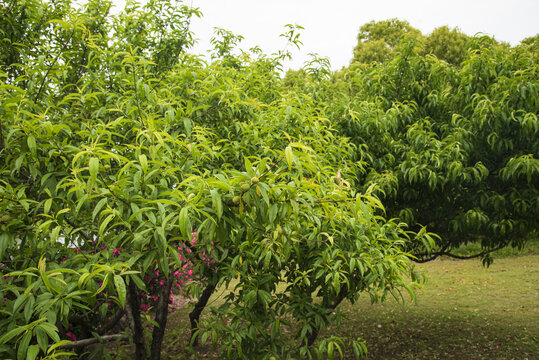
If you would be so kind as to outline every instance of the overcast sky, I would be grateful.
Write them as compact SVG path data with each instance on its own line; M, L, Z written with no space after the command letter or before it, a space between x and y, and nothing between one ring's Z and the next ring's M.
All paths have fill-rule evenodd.
M286 41L278 35L283 33L285 24L297 24L305 27L300 38L303 43L302 50L293 52L294 59L285 67L300 68L309 57L308 53L315 53L330 59L333 69L337 70L349 64L360 26L372 20L383 20L395 17L407 21L425 34L442 25L459 28L469 36L481 32L494 36L498 41L505 41L515 45L525 38L539 33L539 0L454 0L448 1L426 0L247 0L184 0L184 4L200 8L204 17L192 20L191 29L199 40L192 52L205 54L209 48L214 26L224 28L245 37L240 47L246 50L253 46L258 45L268 54L284 48Z

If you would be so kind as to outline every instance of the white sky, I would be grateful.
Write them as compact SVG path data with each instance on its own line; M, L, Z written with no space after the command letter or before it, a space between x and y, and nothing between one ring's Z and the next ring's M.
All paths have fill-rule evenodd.
M283 33L285 23L297 24L304 27L301 37L304 46L298 51L294 49L292 61L284 66L296 69L302 67L304 62L310 58L308 54L313 53L329 58L335 71L349 64L360 26L372 20L383 20L395 17L406 21L426 34L440 26L458 27L469 36L481 32L494 36L498 41L505 41L515 45L525 38L539 33L539 0L453 0L449 1L429 0L244 0L184 0L184 4L199 8L203 14L202 19L193 19L191 29L199 40L192 52L203 54L211 48L210 41L214 27L224 28L245 38L239 47L246 50L257 45L267 53L272 53L284 48L286 41L278 35ZM112 0L117 4L122 0Z

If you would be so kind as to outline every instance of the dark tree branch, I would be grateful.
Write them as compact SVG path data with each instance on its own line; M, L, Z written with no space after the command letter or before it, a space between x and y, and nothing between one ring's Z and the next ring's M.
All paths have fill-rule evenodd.
M331 304L327 304L325 305L326 309L330 310L334 310L337 306L339 306L341 302L345 299L348 294L348 288L344 287L342 287L339 293L336 297ZM311 346L313 345L316 340L321 329L316 327L317 326L312 326L312 330L307 337L307 340L306 345L310 347Z
M53 67L56 63L61 55L67 47L68 43L71 41L72 37L74 34L74 30L72 30L67 40L63 45L61 49L56 56L54 60L48 68L47 72L45 74L41 83L37 94L34 100L35 103L39 98L44 87L45 82L49 74Z
M476 254L464 256L457 255L450 252L445 251L446 248L447 250L448 244L442 251L430 253L426 253L412 254L413 258L410 259L417 263L425 263L434 260L440 256L446 256L457 259L464 260L482 257L486 255L501 249L508 245L505 243L503 243L494 248L490 249L483 250L482 252ZM425 256L430 256L426 258Z
M105 335L98 338L90 338L76 341L58 346L56 349L69 349L83 347L96 343L107 342L116 340L120 340L127 339L129 335L121 334L116 334L112 335Z
M143 327L140 314L140 301L141 297L139 292L134 282L135 281L130 281L128 286L129 302L133 323L133 338L135 345L135 360L146 360L147 351Z
M167 322L168 309L168 305L172 284L174 281L174 268L171 268L169 272L168 278L165 286L162 287L159 296L156 306L156 311L155 320L158 325L153 328L151 345L150 360L161 360L161 351L162 343Z
M203 291L201 296L195 306L193 310L189 315L191 327L191 342L192 346L198 346L198 337L196 333L198 329L200 316L201 316L202 312L207 304L209 299L215 290L216 284L212 282L206 286L206 287Z

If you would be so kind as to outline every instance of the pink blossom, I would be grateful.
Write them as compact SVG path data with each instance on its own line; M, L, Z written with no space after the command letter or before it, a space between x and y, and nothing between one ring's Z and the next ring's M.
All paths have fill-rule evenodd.
M75 334L70 331L69 330L66 334L67 337L72 341L76 341L77 338L76 338Z

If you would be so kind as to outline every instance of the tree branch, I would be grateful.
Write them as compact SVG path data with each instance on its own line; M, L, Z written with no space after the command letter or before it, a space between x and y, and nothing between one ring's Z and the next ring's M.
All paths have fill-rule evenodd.
M105 335L101 337L97 338L90 338L76 341L58 346L56 349L69 349L83 347L96 343L108 342L110 341L127 339L129 335L121 334L116 334L112 335Z
M417 263L425 263L434 260L440 256L446 256L457 259L464 260L482 257L488 254L497 251L508 245L505 243L503 243L494 248L485 250L479 253L471 255L464 256L453 254L450 252L446 252L445 249L447 249L448 245L441 251L432 253L428 253L412 254L413 258L411 260ZM431 256L427 258L422 258L427 255Z

